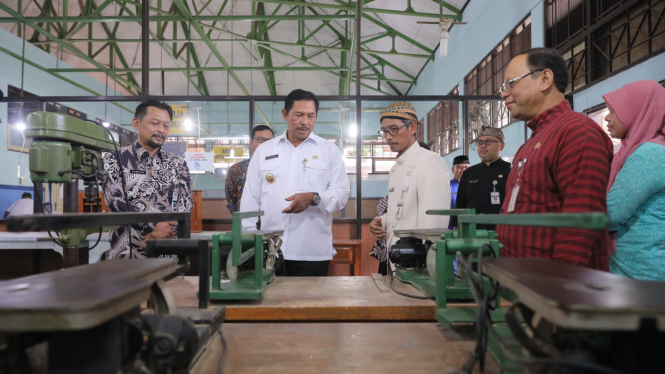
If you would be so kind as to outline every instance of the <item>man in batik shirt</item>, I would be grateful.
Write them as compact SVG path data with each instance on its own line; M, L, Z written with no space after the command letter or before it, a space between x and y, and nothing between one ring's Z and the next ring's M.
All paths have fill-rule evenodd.
M162 212L175 211L182 212L191 211L193 206L191 190L191 180L187 165L183 158L161 149L168 135L173 113L170 105L157 101L149 101L141 104L136 108L135 117L132 122L138 133L138 142L120 149L121 167L114 152L107 152L104 157L104 167L107 179L103 184L105 202L111 212ZM132 224L111 231L109 259L120 258L145 258L145 253L143 248L147 240L177 238L176 221L167 222ZM126 193L127 203L123 189Z
M246 179L247 172L251 158L232 165L229 169L226 180L225 189L227 207L231 213L239 211L240 205L240 201L243 191ZM260 145L269 140L274 138L274 133L272 129L265 125L260 125L253 128L250 135L250 146L252 155Z

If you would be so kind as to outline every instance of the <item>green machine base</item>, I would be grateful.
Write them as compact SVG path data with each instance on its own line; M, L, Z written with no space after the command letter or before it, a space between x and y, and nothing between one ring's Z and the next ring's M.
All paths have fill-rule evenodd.
M220 281L220 290L211 290L210 295L210 300L248 300L261 299L266 289L267 284L271 283L275 278L275 269L263 269L262 280L263 280L261 289L255 288L254 272L238 272L237 279L231 280L226 276Z
M400 282L411 284L423 294L430 297L435 298L437 294L436 278L430 276L426 270L406 270L396 269L395 276ZM468 286L468 280L464 278L460 279L454 279L454 284L447 286L447 294L448 300L473 300L473 296L469 287Z

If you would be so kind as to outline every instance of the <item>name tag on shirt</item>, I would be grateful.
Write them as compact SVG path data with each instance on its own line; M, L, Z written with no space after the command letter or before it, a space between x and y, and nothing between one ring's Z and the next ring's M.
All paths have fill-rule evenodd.
M500 204L500 196L499 192L491 192L491 204Z
M509 205L507 211L508 213L513 212L514 212L515 208L516 200L519 190L520 187L518 183L513 189L511 193L511 196L509 201Z
M266 155L265 160L268 160L273 159L278 157L278 154L274 154L276 155L267 156Z
M400 219L401 217L402 210L404 202L402 201L398 201L397 206L397 208L395 216L396 219Z
M467 183L478 183L479 180L471 180Z
M143 170L139 170L133 169L135 170L130 170L130 173L133 174L141 174L145 175L146 173L147 172Z
M308 178L307 174L303 173L304 174L300 174L298 181L298 189L301 190L307 191L309 189L309 185Z

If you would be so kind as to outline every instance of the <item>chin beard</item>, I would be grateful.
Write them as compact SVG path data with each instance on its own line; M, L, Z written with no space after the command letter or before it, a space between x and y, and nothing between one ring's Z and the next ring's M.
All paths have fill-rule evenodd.
M153 138L151 138L147 141L147 145L153 148L160 148L164 141L162 141L162 144L158 143L153 140Z

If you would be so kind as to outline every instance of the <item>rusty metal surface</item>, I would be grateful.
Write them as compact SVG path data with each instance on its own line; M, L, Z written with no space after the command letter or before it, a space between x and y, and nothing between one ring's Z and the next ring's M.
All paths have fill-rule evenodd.
M665 282L653 282L636 280L609 273L567 264L552 260L542 259L499 258L483 261L483 270L491 277L499 281L503 287L510 289L516 294L520 301L554 323L564 327L603 330L636 330L642 319L657 319L660 330L665 330Z
M118 260L83 266L74 267L66 270L50 272L8 281L0 282L0 331L44 331L81 329L95 326L139 305L146 300L151 286L155 281L175 271L176 259L152 259L148 260Z

